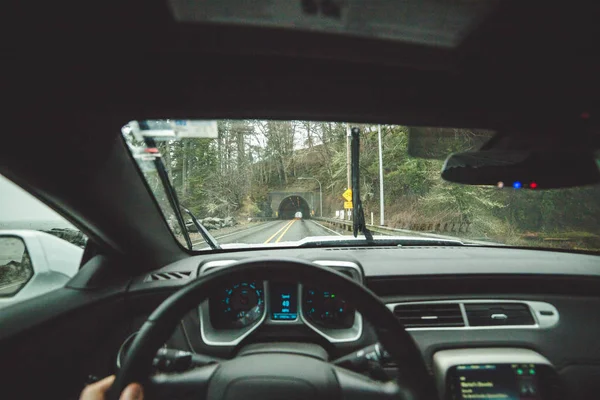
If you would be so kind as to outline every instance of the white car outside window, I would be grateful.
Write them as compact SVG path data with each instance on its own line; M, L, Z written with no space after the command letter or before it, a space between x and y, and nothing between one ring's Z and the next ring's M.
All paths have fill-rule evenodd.
M4 177L0 175L0 248L0 308L44 294L63 286L76 274L79 268L86 239L84 235L62 217L28 193Z

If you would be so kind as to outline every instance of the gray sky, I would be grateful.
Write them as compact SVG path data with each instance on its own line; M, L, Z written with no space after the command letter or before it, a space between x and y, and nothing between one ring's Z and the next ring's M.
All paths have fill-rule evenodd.
M0 229L23 228L28 227L34 229L47 229L47 223L52 223L58 227L65 227L70 225L62 217L47 206L12 182L0 175ZM28 226L16 226L13 224L6 224L9 223L20 222L24 223ZM44 223L44 226L36 226L37 223Z

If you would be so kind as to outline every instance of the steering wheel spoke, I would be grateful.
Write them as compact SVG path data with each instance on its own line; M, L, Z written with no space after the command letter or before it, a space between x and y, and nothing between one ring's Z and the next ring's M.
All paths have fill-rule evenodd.
M179 373L162 373L151 376L145 385L145 398L160 400L172 399L175 400L201 400L206 398L209 380L218 368L218 364L213 364Z

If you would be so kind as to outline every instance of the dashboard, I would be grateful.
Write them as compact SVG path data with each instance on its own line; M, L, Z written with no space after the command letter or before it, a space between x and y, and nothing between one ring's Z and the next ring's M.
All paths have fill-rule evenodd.
M199 307L200 332L204 342L213 346L231 346L236 345L262 325L277 325L285 327L305 326L332 343L356 341L362 335L362 317L346 300L330 289L311 286L304 286L296 282L288 281L235 281L215 289L212 296ZM318 261L314 262L330 268L362 284L362 271L357 264L350 262ZM204 263L198 274L203 275L219 268L224 268L233 263L233 259Z
M147 315L169 294L197 277L249 257L295 257L329 267L357 281L376 294L403 323L419 348L429 369L445 399L494 398L541 400L560 398L593 398L600 388L600 346L597 341L600 319L594 317L600 307L600 264L597 256L590 255L502 248L424 246L407 248L288 249L242 251L191 257L139 278L131 284L130 290L139 318L131 327L141 326ZM333 292L292 282L267 282L230 282L224 287L216 288L213 295L184 318L167 346L213 357L231 358L246 346L268 342L296 342L318 344L326 351L330 360L354 354L378 341L368 317L352 309L350 300L340 298ZM384 369L391 377L396 372L394 364L387 364ZM562 389L567 395L557 398Z

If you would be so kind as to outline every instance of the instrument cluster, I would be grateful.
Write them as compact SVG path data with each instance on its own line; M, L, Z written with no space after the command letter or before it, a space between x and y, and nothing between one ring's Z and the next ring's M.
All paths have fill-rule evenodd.
M310 286L304 286L296 282L265 281L261 282L233 282L216 290L216 294L200 307L201 333L206 344L221 345L235 345L261 324L306 325L332 342L356 341L362 333L362 319L353 307L333 290L325 290ZM343 266L337 266L336 270L358 281L362 281L361 269L355 264L347 263Z
M319 326L335 329L346 329L351 327L354 322L354 316L355 310L349 306L345 300L333 291L325 291L310 287L301 287L295 282L235 282L219 290L219 295L209 300L209 315L212 326L217 329L237 329L247 327L258 321L268 309L267 321L277 323L294 322L299 321L301 317ZM265 307L266 301L265 297L269 298L268 307ZM269 295L265 296L265 286Z

